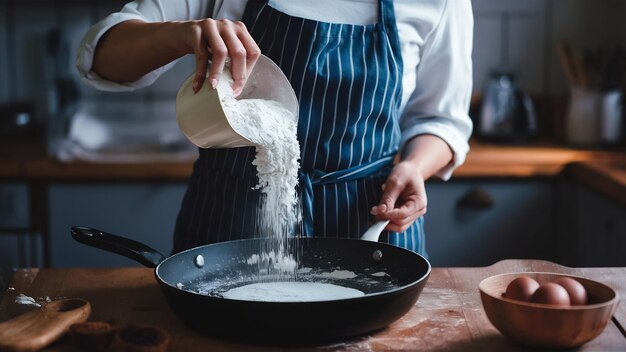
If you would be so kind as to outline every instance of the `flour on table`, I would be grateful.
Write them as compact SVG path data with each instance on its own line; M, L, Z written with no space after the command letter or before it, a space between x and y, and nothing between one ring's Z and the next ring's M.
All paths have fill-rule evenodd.
M14 304L8 304L4 307L0 307L0 322L4 321L12 317L28 312L36 310L40 308L44 302L38 298L28 296L24 294L18 294L14 300ZM12 291L16 291L14 287ZM0 346L0 350L2 349Z
M297 124L296 117L278 102L264 99L235 99L232 92L232 78L228 69L224 69L217 88L222 107L235 131L256 145L256 154L252 164L257 168L258 184L254 187L261 190L261 201L258 207L257 228L262 237L270 239L268 248L261 248L260 258L251 258L259 267L259 272L283 272L294 275L297 267L295 260L289 253L287 238L295 234L300 216L297 205L296 187L298 183L298 177L300 150L297 138ZM273 258L262 258L263 254L273 255Z
M15 303L17 304L24 305L30 305L38 307L42 306L33 298L29 296L27 296L23 294L19 294L15 299Z
M289 282L282 281L278 282L273 282L255 283L234 288L221 294L224 298L241 300L275 302L304 302L323 301L352 298L364 296L363 292L355 289L331 284L314 282Z

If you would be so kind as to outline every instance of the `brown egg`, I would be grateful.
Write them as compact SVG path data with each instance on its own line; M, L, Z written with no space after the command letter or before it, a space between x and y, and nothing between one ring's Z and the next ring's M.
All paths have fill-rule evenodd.
M572 278L566 277L562 277L553 281L566 289L570 299L571 305L583 305L587 304L588 299L586 290L582 284L576 280Z
M556 283L550 282L541 285L533 294L530 299L530 302L534 303L538 303L547 304L558 306L570 306L570 299L567 291L563 287Z
M539 285L537 281L527 276L520 276L510 282L507 287L505 293L506 298L514 299L524 301L528 301L532 295L539 287Z

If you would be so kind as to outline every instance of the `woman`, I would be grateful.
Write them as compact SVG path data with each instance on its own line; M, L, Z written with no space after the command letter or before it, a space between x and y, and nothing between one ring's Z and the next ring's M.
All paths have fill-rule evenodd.
M473 23L470 0L301 0L226 0L220 1L184 0L137 0L93 26L84 38L76 63L84 79L95 87L106 90L131 90L149 85L175 60L190 53L196 56L195 90L206 89L205 74L208 70L208 84L214 87L227 57L231 60L234 94L240 92L261 52L279 65L290 81L299 100L298 138L301 146L301 187L304 235L359 237L375 218L390 220L385 238L390 243L425 254L422 214L426 212L425 180L436 175L446 180L464 160L472 127L467 113L471 91L471 51ZM239 238L254 233L254 220L258 192L251 190L257 181L252 163L254 148L201 149L177 220L174 252L203 244Z

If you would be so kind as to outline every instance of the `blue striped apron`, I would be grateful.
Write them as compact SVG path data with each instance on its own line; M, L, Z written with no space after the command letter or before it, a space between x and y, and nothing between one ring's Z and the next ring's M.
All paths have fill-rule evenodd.
M303 208L302 232L306 236L341 237L358 238L374 222L369 210L381 200L382 187L390 171L400 138L399 117L402 92L402 59L392 0L379 0L379 22L371 25L352 25L321 22L287 15L271 7L266 0L249 0L242 19L263 53L279 65L293 86L299 101L298 137L301 147L300 195ZM255 148L201 149L177 220L174 252L204 244L251 237L256 233L255 223L259 194L253 187L257 184L256 169L252 164L255 153ZM423 218L419 218L405 233L384 233L380 240L424 254Z

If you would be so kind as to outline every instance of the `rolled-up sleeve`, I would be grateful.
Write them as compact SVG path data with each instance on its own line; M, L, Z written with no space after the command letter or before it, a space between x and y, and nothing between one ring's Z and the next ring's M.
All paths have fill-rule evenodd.
M446 142L454 153L453 160L436 175L445 180L450 178L454 169L463 163L469 150L468 141L472 131L472 122L468 114L472 90L472 61L471 57L473 34L473 16L470 0L449 0L442 12L440 21L427 38L422 49L422 56L416 72L416 86L403 111L401 119L402 145L417 135L428 134L437 136Z
M156 22L197 19L206 16L209 12L207 7L212 5L213 1L191 0L137 0L128 3L118 12L111 14L91 27L84 36L78 49L76 60L76 65L82 80L97 89L108 91L130 91L150 85L164 72L176 63L174 62L157 69L132 82L119 83L106 80L96 74L92 69L95 51L99 41L106 32L119 23L130 20L140 20L146 22Z

